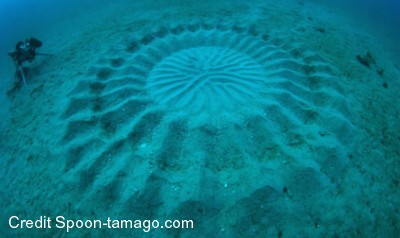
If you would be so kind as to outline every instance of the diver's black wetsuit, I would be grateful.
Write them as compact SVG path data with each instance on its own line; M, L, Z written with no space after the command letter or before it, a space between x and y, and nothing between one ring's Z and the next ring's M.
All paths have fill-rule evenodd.
M38 48L42 46L42 42L37 39L33 38L31 38L23 42L18 42L16 46L16 50L13 52L9 53L9 54L13 59L15 63L17 66L21 66L24 61L32 62L35 59L36 55L36 48Z

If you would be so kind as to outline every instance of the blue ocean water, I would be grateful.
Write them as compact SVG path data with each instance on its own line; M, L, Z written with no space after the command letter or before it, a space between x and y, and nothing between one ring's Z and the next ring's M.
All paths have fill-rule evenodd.
M56 2L49 0L34 1L32 0L18 0L14 1L2 0L0 10L1 15L0 20L0 29L6 37L2 37L0 44L2 52L7 52L15 48L15 43L28 37L36 35L52 27L57 27L57 22L64 21L69 18L73 18L79 14L83 14L99 7L108 5L111 1L104 0L98 1L92 1L88 0L82 1L75 0L69 1L60 1Z
M368 0L334 1L324 0L322 1L318 0L315 2L320 2L327 5L335 7L343 8L350 12L350 14L357 15L361 14L364 19L372 24L376 21L377 27L383 27L390 31L397 37L399 36L400 16L400 2L395 0L386 0L380 1Z
M0 24L1 76L0 177L1 237L147 237L396 237L400 229L399 217L400 195L399 185L400 147L399 98L400 48L396 42L399 32L399 3L395 1L291 1L196 1L180 0L138 1L58 1L0 1ZM44 43L36 52L51 54L37 57L33 62L23 62L19 72L7 53L14 50L16 43L30 37L39 38ZM167 220L174 220L179 229L166 229ZM117 227L129 225L128 219L142 225L137 228ZM31 220L33 228L23 228L22 220ZM64 219L70 219L69 231L63 224ZM22 83L22 72L28 85Z

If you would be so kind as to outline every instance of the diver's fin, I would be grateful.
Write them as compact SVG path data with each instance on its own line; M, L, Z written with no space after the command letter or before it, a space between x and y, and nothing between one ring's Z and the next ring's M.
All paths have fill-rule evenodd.
M13 52L9 52L8 54L9 56L14 58L14 56L18 53L14 51Z

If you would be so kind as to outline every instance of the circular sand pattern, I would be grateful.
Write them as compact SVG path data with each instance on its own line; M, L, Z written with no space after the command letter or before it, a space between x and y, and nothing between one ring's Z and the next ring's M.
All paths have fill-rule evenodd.
M183 50L173 54L162 60L151 72L147 82L147 88L150 95L158 102L169 106L187 111L189 110L197 112L211 111L215 113L225 109L233 109L239 104L244 104L249 100L256 97L264 79L262 68L258 63L249 57L231 49L218 47L198 47Z
M346 145L351 143L353 129L347 104L334 68L318 54L295 43L284 44L278 39L269 39L268 35L257 31L255 26L225 25L201 22L163 27L140 35L135 39L113 48L104 54L70 93L70 101L61 119L67 124L64 135L60 142L67 150L64 180L83 198L79 206L96 203L96 207L111 207L121 217L156 218L166 214L172 217L182 217L223 216L222 210L236 214L241 204L248 207L250 215L266 204L263 199L271 194L281 199L282 189L277 184L283 185L286 177L295 181L292 188L309 197L323 190L328 176L333 181L347 165ZM283 163L289 163L299 169L284 174L287 166ZM278 214L280 207L266 205L272 214ZM231 197L235 192L242 193L243 200L230 200L241 197ZM201 215L189 212L204 211ZM166 209L159 204L169 204ZM191 113L205 111L210 113Z

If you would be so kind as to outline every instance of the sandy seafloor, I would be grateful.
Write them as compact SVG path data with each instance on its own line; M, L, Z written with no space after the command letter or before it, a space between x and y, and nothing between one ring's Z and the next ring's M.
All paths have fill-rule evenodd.
M157 237L394 237L400 233L400 145L399 100L400 50L389 37L367 22L339 11L305 2L259 1L203 1L194 3L186 1L153 1L149 3L116 4L63 22L53 29L45 29L36 36L45 42L40 51L54 53L52 57L39 58L27 68L28 87L17 88L9 93L10 108L4 117L0 140L1 156L1 237L127 237L131 235ZM54 217L60 215L73 219L191 219L195 221L195 229L160 229L145 233L139 230L75 229L67 235L63 229L34 230L5 228L9 218L12 214L27 219L36 219L41 215ZM190 67L201 70L220 70L219 63L240 75L236 81L221 84L211 81L209 91L197 94L195 101L190 98L190 85L175 85L172 78L191 74ZM355 56L365 56L368 51L372 57L370 68L360 63ZM2 78L14 78L12 65ZM181 65L197 57L200 65ZM252 77L262 78L253 85ZM166 84L159 85L157 80L165 80ZM207 53L215 56L210 62Z

